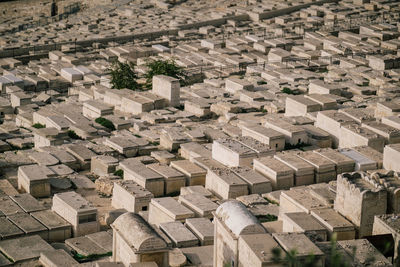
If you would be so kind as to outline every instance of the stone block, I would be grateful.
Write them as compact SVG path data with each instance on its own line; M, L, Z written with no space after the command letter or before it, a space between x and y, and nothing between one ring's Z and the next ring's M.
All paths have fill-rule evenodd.
M176 107L180 105L180 85L179 80L168 76L160 75L158 75L153 77L152 86L153 84L152 92L156 95L160 96L166 99L170 106Z
M180 222L168 222L166 223L162 223L160 224L160 228L172 241L175 247L181 248L182 247L190 247L197 246L199 242L199 241L195 235L189 230Z

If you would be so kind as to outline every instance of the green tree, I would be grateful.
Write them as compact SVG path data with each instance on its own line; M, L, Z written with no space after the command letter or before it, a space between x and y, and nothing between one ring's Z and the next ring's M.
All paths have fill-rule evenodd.
M187 74L184 69L176 64L174 60L153 60L155 61L150 61L145 65L149 68L148 69L147 73L145 74L146 82L146 87L149 89L153 88L152 87L152 82L153 76L160 75L164 75L168 76L173 77L180 80L181 85L184 85L187 77Z
M280 91L287 94L296 95L298 95L298 92L294 90L290 90L292 89L285 87Z
M36 123L31 126L37 129L44 128L46 127L46 126L42 124L38 123Z
M112 88L115 89L123 89L125 88L133 90L139 90L141 89L139 85L136 80L138 78L134 70L135 66L133 62L126 63L122 63L118 61L115 61L112 66L111 71L111 80Z
M114 131L116 129L113 123L109 120L105 118L101 117L95 119L95 122L111 130L112 131Z
M81 140L82 138L76 134L76 132L72 130L68 130L67 135L68 133L68 136L72 139L76 139Z
M319 259L311 254L304 258L300 260L297 256L297 250L292 250L287 252L283 251L279 248L275 248L271 250L273 263L274 262L286 267L314 267L319 266ZM337 247L335 234L332 238L330 252L326 259L328 262L330 267L348 267L349 265L344 256ZM352 256L354 261L356 250L354 246ZM371 258L372 262L375 260Z

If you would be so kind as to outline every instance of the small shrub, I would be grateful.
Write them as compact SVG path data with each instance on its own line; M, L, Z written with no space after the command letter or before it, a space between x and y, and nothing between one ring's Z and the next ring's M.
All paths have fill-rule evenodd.
M268 214L264 215L260 215L256 216L258 220L262 223L267 222L275 221L279 218L276 216L271 214Z
M181 85L184 85L187 77L187 74L184 69L176 64L174 60L155 60L147 63L146 65L148 69L147 73L145 75L146 81L146 85L147 89L151 89L152 87L152 82L153 76L160 75L164 75L172 77L180 80Z
M161 144L157 141L150 141L149 144L155 146L157 146Z
M36 123L31 126L37 129L44 128L46 127L46 126L42 124L38 123Z
M123 178L124 171L121 169L117 170L114 172L114 175L118 176L122 178Z
M79 262L79 263L83 263L100 259L100 258L112 256L112 252L108 252L103 254L91 254L86 256L78 253L76 251L72 251L73 255L73 258Z
M295 145L294 145L287 143L285 144L285 148L284 148L285 150L298 149L302 150L305 146L306 147L311 145L302 142L300 143L299 143Z
M95 118L95 122L113 131L116 129L113 123L109 120L105 118L101 117L100 117L96 119Z
M294 91L289 88L285 87L280 91L287 94L296 95L297 95L297 92Z
M115 61L112 66L111 71L111 80L112 88L115 89L124 89L126 88L132 90L141 90L141 88L138 84L136 80L138 78L134 70L135 66L132 62L126 63L122 63L118 61Z
M72 139L83 139L74 132L76 131L71 130L68 131L68 136Z

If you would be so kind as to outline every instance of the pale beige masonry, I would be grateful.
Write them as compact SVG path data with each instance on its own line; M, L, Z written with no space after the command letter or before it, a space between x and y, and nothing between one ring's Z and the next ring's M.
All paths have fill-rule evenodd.
M289 96L286 98L285 107L285 116L305 116L307 113L312 112L320 111L322 106L318 103L308 98L298 95L300 96Z
M180 196L183 196L193 194L198 194L208 198L212 198L213 195L212 194L209 190L205 189L204 186L196 185L197 186L192 186L182 187L180 192Z
M284 213L299 212L304 212L310 215L311 211L323 208L327 208L331 205L310 194L310 190L306 188L298 188L282 192L280 196L279 217L281 217Z
M309 83L308 89L309 94L327 94L340 95L344 88L337 84L333 83L325 83L324 81L318 80L314 80Z
M300 264L302 264L302 262L306 262L310 254L314 255L317 266L324 266L325 260L325 255L305 234L301 233L273 233L272 235L279 245L286 251L291 251L296 250L297 252L295 257L299 260Z
M223 199L233 199L239 196L246 195L248 194L248 184L244 181L236 174L230 169L226 168L227 169L218 169L208 170L206 178L206 183L205 187L214 194L219 197Z
M290 187L294 186L294 170L285 164L278 160L274 158L270 157L264 157L262 158L254 159L253 166L254 170L260 173L266 177L271 181L272 189L275 190L289 189Z
M55 146L62 145L67 137L67 132L64 131L60 131L55 128L43 128L39 129L35 129L34 132L34 142L35 148L39 148L49 146Z
M237 78L232 77L225 80L225 90L230 93L235 93L238 91L242 90L246 90L250 91L254 89L254 85L251 83L245 80Z
M18 169L18 189L23 190L28 193L35 197L47 197L51 195L51 190L49 178L57 176L52 170L45 166L35 165L27 165L25 166L20 166Z
M152 84L152 91L154 94L162 97L165 98L170 106L176 107L180 105L180 85L179 80L172 77L162 75L158 75L153 77Z
M92 157L96 156L97 154L85 146L80 144L72 144L67 146L66 150L78 160L81 169L84 170L90 169L90 165Z
M267 145L251 137L247 136L239 136L234 140L236 140L243 145L253 150L257 153L257 157L271 156L275 154L275 150L272 149Z
M327 148L323 149L313 150L313 152L329 160L335 164L335 169L337 174L340 174L346 172L350 172L354 171L355 167L355 161L351 158L350 158L339 152L330 148Z
M350 125L345 125L340 128L340 133L339 148L349 148L359 146L369 146L382 153L385 142L385 139L374 132L364 127L354 124Z
M117 218L111 226L113 230L113 239L112 262L122 262L125 267L132 266L131 264L139 263L154 262L160 267L165 267L169 266L168 246L161 236L139 215L134 213L128 212Z
M390 214L376 215L374 218L373 228L372 235L379 235L390 234L393 236L394 244L394 257L395 259L399 257L399 253L398 251L400 243L400 229L399 225L400 221L398 214L394 214Z
M375 117L379 119L383 119L383 117L386 117L398 115L400 112L400 104L392 101L388 101L386 102L379 102L376 104L375 113Z
M285 142L294 145L302 143L306 143L308 138L306 133L305 130L300 127L296 125L293 125L279 118L267 118L265 122L265 127L270 128L277 131L281 133L285 136Z
M143 112L148 112L152 110L154 110L154 102L139 95L135 95L133 94L131 95L122 97L120 106L122 111L135 115L139 114Z
M375 171L367 171L367 172L371 177L380 179L381 182L384 187L387 191L388 198L387 199L387 212L385 213L393 213L395 214L400 213L400 180L396 174L394 172L382 169Z
M138 213L141 211L147 211L149 208L149 204L152 198L153 198L153 194L139 185L133 181L129 180L122 181L118 181L114 182L113 192L112 197L112 206L117 209L125 209L130 212Z
M100 156L96 156L91 159L91 172L94 174L101 176L105 176L111 173L114 173L118 164L118 160L111 156L104 155Z
M180 149L180 155L184 158L188 160L192 161L196 158L201 157L207 157L211 158L211 150L210 150L203 145L196 142L191 142L189 143L181 144Z
M315 126L324 130L330 134L333 138L333 146L334 148L338 147L339 143L341 128L341 126L352 124L354 124L357 122L355 120L344 114L334 110L326 110L324 111L320 111L317 115L317 119L315 123Z
M334 237L338 240L349 240L354 239L356 235L356 231L354 225L333 209L329 208L323 208L321 209L316 209L311 211L311 215L317 219L328 231L328 238L331 239Z
M311 215L304 212L294 212L292 213L286 213L282 214L281 219L283 223L283 232L298 232L307 234L309 233L314 235L317 240L322 241L327 241L327 231L324 226L321 225L320 222Z
M176 161L171 161L170 166L174 168L183 173L186 177L186 185L188 186L201 185L205 185L205 182L207 171L199 166L193 163L188 160L180 160Z
M372 235L374 216L376 215L385 214L387 209L387 191L364 173L355 173L347 173L338 175L337 180L336 198L334 207L336 211L343 215L355 225L357 229L357 236L360 237Z
M274 261L272 251L278 248L282 253L282 249L277 242L273 239L272 235L268 233L262 234L240 235L238 243L238 249L239 253L238 258L239 262L238 266L252 266L256 267L271 266L280 266L280 264Z
M235 200L231 200L220 205L214 214L214 248L213 267L223 267L227 262L234 266L239 266L239 239L242 235L265 234L266 231L253 214L240 202Z
M311 164L304 160L300 157L298 157L294 154L282 152L280 153L275 155L274 158L280 161L288 166L294 170L294 185L298 186L305 185L313 184L315 180L314 168Z
M165 178L159 174L146 167L143 163L141 163L135 159L127 159L127 160L120 162L120 166L124 171L124 180L132 180L138 184L152 193L156 197L160 197L164 195L164 190Z
M355 170L358 171L374 170L377 169L377 162L370 157L366 156L354 149L348 148L344 148L339 150L339 152L354 160L355 162Z
M316 94L310 94L303 96L314 101L321 105L321 110L324 110L337 109L337 102L332 98L328 96L330 95Z
M315 182L318 183L328 182L336 179L336 173L335 164L331 161L323 157L322 157L316 153L313 153L313 151L308 151L306 152L302 152L296 153L297 156L303 160L310 164L314 167Z
M283 59L289 58L291 55L291 53L281 48L272 48L268 53L268 61L273 62L281 62L285 60Z
M216 160L229 167L246 166L250 166L253 159L257 157L257 153L253 150L237 141L232 139L220 139L213 142L212 153L212 158Z
M139 145L134 142L133 141L123 137L113 136L114 137L107 138L104 142L104 144L124 155L129 158L129 157L133 157L137 155L139 147Z
M339 113L342 113L354 120L359 124L365 123L368 122L373 122L375 121L374 114L374 110L370 108L358 108L352 107L350 108L343 108L338 110Z
M235 167L237 168L232 168L233 172L237 175L244 181L247 183L248 187L249 194L260 194L267 193L272 191L272 188L271 181L267 178L261 174L248 167Z
M73 236L76 237L86 235L92 233L98 232L99 230L98 213L96 208L89 202L79 194L73 191L68 192L55 194L53 198L52 209L55 212L63 218L72 225L73 229Z
M303 125L300 126L306 131L308 138L308 144L312 145L317 146L320 148L331 148L333 143L331 135L327 132L313 125L307 124Z
M338 247L343 250L350 255L353 255L353 261L362 263L366 261L367 259L374 258L375 262L379 263L380 266L384 267L388 267L393 266L391 262L378 250L366 239L355 239L353 240L348 240L338 241ZM355 256L354 254L354 250L356 251Z
M285 145L285 136L281 133L270 128L267 128L260 125L257 125L253 126L243 126L242 129L242 135L251 137L265 144L269 145L270 149L276 150L277 151L281 151L284 149Z
M188 218L192 218L196 215L189 209L181 204L172 197L165 197L163 198L153 198L150 203L149 208L149 216L148 220L150 224L154 224L158 226L162 223L169 222L177 221L184 222Z
M100 101L96 100L89 100L85 102L84 101L82 112L83 115L91 119L95 119L104 116L109 115L113 113L113 107Z
M373 161L376 162L377 169L382 169L383 167L383 153L379 152L376 150L368 146L358 146L360 147L355 147L351 149L354 150L360 153L360 154Z
M189 112L195 115L195 116L202 117L210 115L211 111L210 110L211 103L204 99L199 97L195 97L197 98L193 98L185 100L185 111Z
M159 227L168 237L172 242L174 246L175 247L179 248L188 247L193 247L198 245L199 244L199 240L197 238L189 229L184 226L182 222L176 221L171 222L161 223Z
M214 243L214 226L212 222L209 219L205 218L190 218L185 220L185 225L188 229L194 233L199 240L201 246L206 246L213 245Z
M394 144L390 145L386 145L384 149L383 156L383 166L385 169L400 172L400 144Z
M175 169L169 166L160 164L158 163L152 163L154 164L150 164L146 165L148 168L163 176L165 178L164 187L164 191L165 195L175 195L179 194L181 188L185 186L186 182L186 178L183 173L182 173Z
M177 201L194 212L196 217L204 217L210 219L214 218L213 217L212 212L213 212L218 208L218 204L215 203L208 198L202 195L194 193L195 194L180 195Z
M176 151L178 150L181 144L187 143L191 141L191 139L186 135L182 135L181 130L180 128L176 127L172 127L168 128L164 128L161 130L160 139L160 146L164 148L171 152Z
M32 98L33 97L23 92L15 92L10 94L10 99L12 107L17 107L27 105L31 103Z
M44 210L40 211L36 211L29 214L42 224L48 229L48 237L45 239L49 242L63 242L67 239L72 237L72 228L71 224L64 219L53 211L51 210Z
M385 144L391 144L400 143L400 130L397 129L388 125L378 122L374 121L376 122L366 122L362 124L362 126L368 129L385 138Z
M382 123L390 126L394 128L399 130L400 128L400 117L398 116L390 116L386 117L383 117L381 120Z

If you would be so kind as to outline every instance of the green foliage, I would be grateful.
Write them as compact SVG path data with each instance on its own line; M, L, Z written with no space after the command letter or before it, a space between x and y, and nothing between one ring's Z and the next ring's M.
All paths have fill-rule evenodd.
M282 250L279 248L273 248L271 251L272 255L272 259L274 263L279 263L283 266L292 267L315 267L319 266L320 262L319 261L315 256L311 254L306 257L305 259L301 260L297 257L297 252L296 250L292 250L287 252L286 251L283 257L282 254Z
M274 204L278 206L279 206L279 203L266 197L263 198L266 199L269 203Z
M112 88L115 89L123 89L125 88L133 90L139 90L141 89L136 80L138 78L134 70L135 66L132 62L126 63L122 63L118 61L115 61L112 66L111 71L111 80Z
M42 124L38 123L36 123L31 126L37 129L44 128L46 127L46 126Z
M109 120L105 118L101 117L100 117L96 119L95 118L95 122L113 131L116 129L113 123Z
M147 73L145 74L146 82L146 87L149 89L153 88L152 87L152 82L153 76L160 75L164 75L172 77L180 80L181 85L184 85L187 75L183 68L177 65L174 60L155 60L147 63L146 65L148 69Z
M117 170L114 172L114 175L118 176L122 178L123 178L124 171L121 169Z
M150 141L149 144L155 146L157 146L161 144L157 141Z
M284 150L298 149L302 150L304 147L311 146L305 143L302 142L295 145L291 145L293 144L286 143L285 146Z
M96 260L103 257L108 257L112 256L112 252L108 252L103 254L91 254L86 256L78 253L75 251L73 251L73 258L79 262L80 263L82 263Z
M283 266L294 267L304 267L302 266L311 267L315 267L320 266L320 260L312 254L308 255L304 260L303 256L301 261L298 257L296 257L298 251L292 250L288 252L284 252L279 248L275 248L271 250L273 262L279 264ZM349 267L354 265L348 262L349 258L344 257L337 247L336 237L337 236L333 235L331 241L330 248L330 252L326 254L326 266L335 267ZM365 266L372 266L375 261L375 257L371 256L364 262ZM355 262L356 248L357 247L353 247L352 252L353 253L349 253L351 257L351 261ZM281 254L284 253L284 255Z
M260 222L261 223L275 221L279 218L277 216L270 214L266 214L268 215L260 215L256 216L257 218Z
M281 90L281 92L292 95L298 95L298 92L295 91L290 89L291 88L285 87Z
M71 130L68 131L68 136L72 139L83 139L74 132L76 131Z

